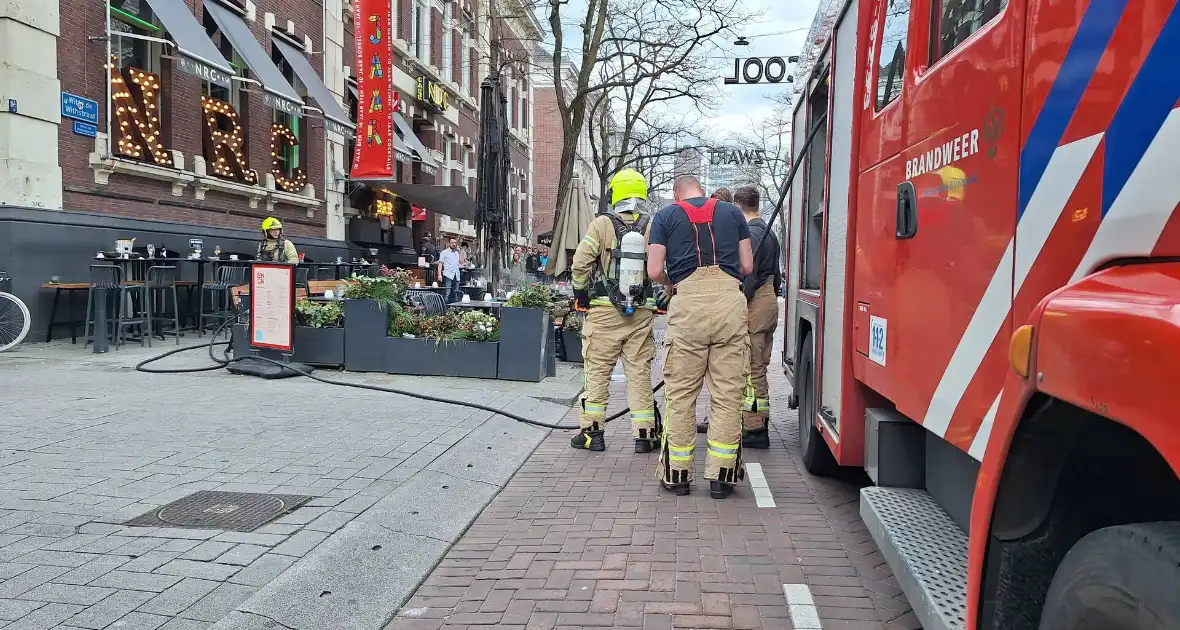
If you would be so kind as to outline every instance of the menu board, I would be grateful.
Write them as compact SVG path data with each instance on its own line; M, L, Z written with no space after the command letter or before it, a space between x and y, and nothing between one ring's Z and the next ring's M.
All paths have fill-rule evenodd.
M295 292L295 266L278 264L253 264L251 272L250 294L251 298L251 347L264 348L291 352L293 347L294 302Z

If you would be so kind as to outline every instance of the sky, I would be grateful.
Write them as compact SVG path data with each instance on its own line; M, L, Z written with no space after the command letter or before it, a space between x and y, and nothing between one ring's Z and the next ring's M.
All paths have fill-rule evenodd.
M741 33L750 40L750 45L744 47L730 46L733 57L762 57L799 55L816 11L818 0L758 0L749 6L761 8L762 16L759 23L750 26L747 32ZM784 82L777 84L753 85L728 85L723 88L728 97L712 127L718 130L732 130L749 128L751 119L756 120L769 112L770 105L766 97L776 92L792 91L792 84ZM795 31L779 35L770 35L785 31ZM788 72L795 70L792 64ZM732 66L726 70L732 74ZM723 79L719 77L717 81L721 83Z

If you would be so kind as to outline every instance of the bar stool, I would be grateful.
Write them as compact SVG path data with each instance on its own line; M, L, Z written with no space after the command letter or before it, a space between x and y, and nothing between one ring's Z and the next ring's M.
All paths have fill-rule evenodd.
M179 306L177 290L177 281L178 269L174 266L154 266L148 269L146 284L146 295L149 347L155 331L160 330L160 338L164 340L163 325L170 321L173 326L172 330L178 346L182 335L179 317ZM171 294L172 314L168 316L168 301ZM158 316L155 308L157 296L160 302L160 310ZM160 327L156 328L159 321Z
M296 269L296 279L295 286L296 290L301 288L305 290L307 295L310 296L309 276L310 268L303 266L298 266Z
M107 290L106 298L108 302L113 302L114 306L113 310L108 310L107 322L109 335L112 331L111 325L117 338L121 317L124 295L124 290L129 286L124 284L122 268L114 265L90 265L90 278L84 327L85 346L93 342L93 328L95 321L93 316L95 295L95 290Z
M232 288L246 284L249 276L249 267L227 265L217 268L214 282L208 282L201 287L200 303L197 328L198 336L202 336L207 327L208 320L214 322L213 329L218 328L228 320L234 317L236 311L232 294ZM210 311L205 310L207 292L210 297Z

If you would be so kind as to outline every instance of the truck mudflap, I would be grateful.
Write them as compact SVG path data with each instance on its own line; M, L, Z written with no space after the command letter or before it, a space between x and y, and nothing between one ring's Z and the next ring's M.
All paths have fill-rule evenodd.
M963 630L966 626L966 598L968 537L937 504L926 491L911 489L866 487L861 490L860 515L900 584L924 630Z

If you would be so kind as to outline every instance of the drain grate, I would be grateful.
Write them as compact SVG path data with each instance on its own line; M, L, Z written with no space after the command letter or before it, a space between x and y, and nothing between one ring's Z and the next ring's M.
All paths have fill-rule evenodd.
M206 491L200 491L125 522L126 526L214 529L249 532L301 506L313 497L306 496Z

